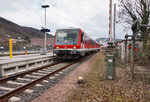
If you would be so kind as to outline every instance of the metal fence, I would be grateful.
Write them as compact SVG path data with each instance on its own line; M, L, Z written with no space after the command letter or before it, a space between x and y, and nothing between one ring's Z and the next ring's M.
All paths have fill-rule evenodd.
M120 59L121 59L121 60L125 65L127 69L128 74L131 75L132 78L136 79L149 80L150 78L150 56L149 58L150 54L150 49L146 49L148 50L146 52L144 48L143 47L143 42L141 41L135 41L134 49L132 49L133 45L131 44L133 44L132 40L128 41L125 41L125 40L121 42L119 47L117 48L116 53L116 57Z
M13 54L20 54L18 53L22 54L26 52L25 51L32 53L34 53L35 51L35 53L39 52L40 54L40 49L45 47L35 46L13 46ZM8 55L9 53L9 46L0 46L0 55ZM49 52L53 50L53 46L51 45L49 46L47 46L47 52Z

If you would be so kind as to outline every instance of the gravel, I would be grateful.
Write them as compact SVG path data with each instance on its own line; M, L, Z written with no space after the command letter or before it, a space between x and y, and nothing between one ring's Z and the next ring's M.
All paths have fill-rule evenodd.
M0 86L10 88L16 88L22 85L9 84L5 83L4 84L0 84Z
M0 95L4 94L8 92L9 91L0 89Z
M21 98L20 102L28 102L37 97L42 93L47 90L53 86L61 80L72 71L83 62L84 62L84 60L82 61L81 62L71 66L68 70L63 71L63 73L58 76L55 75L55 78L53 79L48 78L47 81L48 79L49 83L46 83L42 82L38 84L44 85L42 87L38 87L34 86L31 88L29 89L34 90L33 93L30 94L28 93L23 92L17 95L16 96L16 97L20 97ZM59 69L59 68L64 66L68 64L70 62L68 62L54 66L50 67L46 72L48 71L52 72L50 71L55 70ZM16 85L8 84L4 83L6 84L1 84L0 86L3 86L11 88L15 88L20 86L21 85ZM30 77L26 76L23 77L23 78L32 80L36 80L37 78ZM27 83L30 81L20 80L14 80L17 82L23 83ZM3 90L1 91L0 89L0 95L6 92L8 91ZM41 76L39 75L33 75L36 76ZM31 73L30 75L32 75Z
M20 102L28 102L37 97L42 93L43 93L47 90L53 86L61 80L63 79L61 78L63 78L72 71L79 65L79 63L77 64L70 67L69 66L69 70L65 71L61 74L58 74L60 75L56 77L56 75L54 79L49 79L51 78L47 79L49 82L50 83L46 83L42 82L38 84L44 85L41 87L37 87L33 86L32 88L29 88L35 91L34 92L30 94L26 93L22 93L16 96L16 97L20 97L21 98Z
M27 83L31 81L21 80L15 80L15 82L22 83Z
M64 78L60 81L58 82L60 83L55 84L53 87L46 91L38 97L37 98L32 100L31 102L67 102L68 96L69 98L72 93L72 89L73 90L78 87L77 81L79 76L83 76L87 74L89 72L90 72L91 67L92 63L93 65L94 59L96 55L95 54L92 58L90 57L86 58L84 61L84 63L80 62L81 64L80 66L76 66L74 71L73 69L71 73L70 73ZM69 72L68 70L67 72Z
M32 80L36 80L38 78L31 77L27 77L29 76L25 77L27 76L23 77L23 78Z

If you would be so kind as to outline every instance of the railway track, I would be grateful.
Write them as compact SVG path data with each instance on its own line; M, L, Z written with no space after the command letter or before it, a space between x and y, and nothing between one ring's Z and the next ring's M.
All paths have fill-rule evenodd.
M49 65L42 67L38 69L36 69L26 72L22 73L6 78L0 80L0 102L6 101L11 99L12 97L17 95L18 94L22 92L30 92L34 91L29 89L34 86L39 87L43 86L42 85L38 83L44 82L42 83L49 83L48 79L54 79L54 76L58 76L67 70L67 68L75 64L80 61L82 60L77 60L79 61L67 62L59 62Z

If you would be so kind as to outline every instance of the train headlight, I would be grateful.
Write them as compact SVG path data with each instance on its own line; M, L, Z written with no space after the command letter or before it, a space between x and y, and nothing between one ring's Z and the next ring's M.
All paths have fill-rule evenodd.
M56 48L58 49L60 47L57 46Z
M75 45L73 48L76 49Z

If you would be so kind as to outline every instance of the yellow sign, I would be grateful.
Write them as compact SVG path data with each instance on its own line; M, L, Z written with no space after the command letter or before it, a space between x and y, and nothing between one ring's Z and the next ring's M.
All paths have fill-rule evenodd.
M9 51L10 59L12 59L12 39L9 39Z
M79 76L78 79L79 80L83 80L83 77Z

